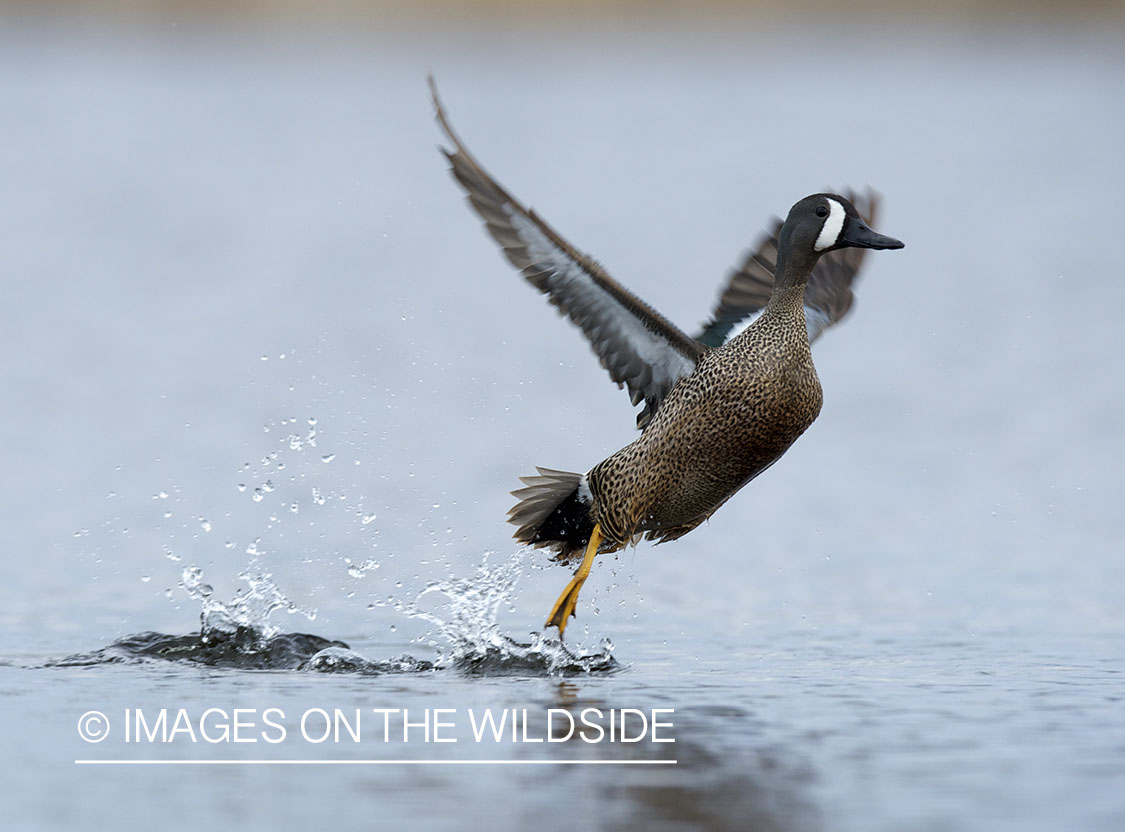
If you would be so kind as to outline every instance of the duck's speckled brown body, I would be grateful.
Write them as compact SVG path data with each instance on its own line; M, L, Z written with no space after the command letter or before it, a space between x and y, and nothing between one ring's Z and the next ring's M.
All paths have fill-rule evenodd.
M729 343L702 355L696 371L676 384L640 437L594 467L586 476L593 498L592 518L603 527L603 551L622 546L642 531L650 539L665 541L682 536L704 521L744 485L774 463L815 420L822 406L822 392L812 360L802 309L803 292L792 290L787 301L777 305Z

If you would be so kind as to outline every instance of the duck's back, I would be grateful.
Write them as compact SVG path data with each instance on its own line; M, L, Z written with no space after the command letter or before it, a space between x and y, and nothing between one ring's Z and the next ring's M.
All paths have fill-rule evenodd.
M641 437L592 469L588 479L598 506L598 520L613 539L623 543L640 531L660 540L677 538L702 522L740 488L776 461L815 419L821 409L822 395L802 322L799 328L768 313L728 344L704 354L695 373L677 383Z

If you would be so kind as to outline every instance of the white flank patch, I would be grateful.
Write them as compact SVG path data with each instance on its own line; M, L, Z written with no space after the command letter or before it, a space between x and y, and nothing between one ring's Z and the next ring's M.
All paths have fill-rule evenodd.
M846 217L846 212L842 205L834 199L826 198L830 208L830 214L825 220L813 249L819 252L829 248L836 244L843 227Z
M579 481L577 492L578 497L581 502L586 505L592 505L593 498L591 490L588 483L586 475L582 475Z
M761 317L762 310L758 310L743 321L735 325L731 330L724 343L728 343L748 329L752 325Z

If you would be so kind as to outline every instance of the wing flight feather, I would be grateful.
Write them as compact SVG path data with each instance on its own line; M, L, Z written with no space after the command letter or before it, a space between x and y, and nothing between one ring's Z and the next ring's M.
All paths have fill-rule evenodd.
M467 193L468 200L508 260L563 314L581 328L611 379L628 390L633 404L645 403L637 418L638 427L645 427L678 379L693 372L706 347L679 329L648 305L617 282L593 258L579 252L534 211L526 208L484 170L452 129L431 76L430 85L437 120L455 149L443 151L450 162L453 175Z

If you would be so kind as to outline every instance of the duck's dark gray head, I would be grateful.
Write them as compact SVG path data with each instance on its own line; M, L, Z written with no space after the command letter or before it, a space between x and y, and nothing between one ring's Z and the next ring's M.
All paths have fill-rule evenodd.
M821 193L806 197L793 206L783 227L782 237L788 236L790 245L810 250L818 255L837 249L848 247L879 249L900 249L905 246L901 241L875 232L866 224L850 201L844 197L836 194Z

